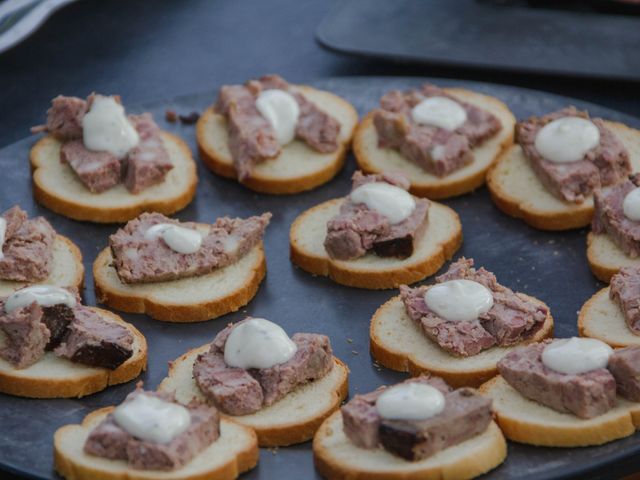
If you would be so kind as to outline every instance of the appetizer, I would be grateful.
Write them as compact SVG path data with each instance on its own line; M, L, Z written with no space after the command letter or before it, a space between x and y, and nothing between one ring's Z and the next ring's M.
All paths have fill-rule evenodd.
M215 173L224 177L233 178L254 191L273 194L292 194L312 189L329 181L341 170L358 118L355 109L343 99L333 94L307 86L291 84L278 75L268 75L255 80L251 80L242 85L225 85L220 89L216 103L201 116L197 124L197 140L201 157L206 166Z
M290 233L291 261L309 273L328 277L340 284L370 289L383 289L394 288L401 284L419 281L434 273L452 256L462 243L462 230L458 216L452 209L427 199L417 198L408 193L409 182L404 175L397 173L365 175L357 171L353 176L352 192L345 198L330 200L308 210L299 216L292 225Z
M394 90L387 93L380 99L380 107L367 114L359 126L354 137L354 150L359 167L366 173L378 173L397 171L404 173L410 181L410 190L414 195L435 199L446 198L466 193L484 185L486 173L503 149L512 144L515 118L506 105L497 98L458 88L442 88L429 84L425 84L420 87L403 91Z
M52 100L52 107L48 110L46 124L32 128L33 133L43 132L48 134L36 142L31 151L34 195L37 201L55 212L74 219L103 223L124 222L147 210L170 214L182 209L191 202L195 194L197 181L196 168L189 148L181 139L160 129L148 112L138 115L127 115L119 97L91 94L86 100L75 97L58 96Z
M239 309L252 299L266 273L266 263L262 243L262 237L271 217L270 212L245 219L222 217L212 224L176 221L158 213L144 213L109 237L109 245L98 256L92 266L97 300L115 309L135 313L144 313L158 320L174 322L193 322L211 319Z
M539 341L553 334L553 319L547 306L541 301L522 293L515 292L499 283L494 274L482 268L476 269L472 259L462 258L451 264L448 271L436 278L436 284L414 287L400 286L400 295L389 300L378 309L371 320L370 333L371 354L380 364L395 370L408 371L413 375L428 372L441 377L453 386L477 386L497 374L496 364L504 354L519 344Z

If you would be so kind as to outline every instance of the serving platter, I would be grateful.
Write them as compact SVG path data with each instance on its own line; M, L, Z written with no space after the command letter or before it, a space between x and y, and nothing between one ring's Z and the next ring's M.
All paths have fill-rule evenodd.
M167 363L190 349L210 341L228 322L238 321L250 314L279 322L288 333L313 332L329 334L335 354L350 366L350 395L367 392L380 385L400 381L407 376L376 365L368 354L369 321L378 306L397 293L393 291L368 291L340 286L325 278L310 276L289 262L288 234L291 223L299 213L323 201L347 194L356 162L350 154L345 168L333 181L313 191L293 196L273 196L257 194L232 181L215 176L198 162L199 185L195 202L175 216L181 220L211 222L223 215L244 216L271 210L273 219L264 239L269 273L253 301L241 311L210 321L193 324L171 324L155 321L143 315L121 314L143 332L149 343L149 369L141 378L147 388L155 388L167 373ZM549 305L556 322L555 334L561 338L576 334L577 311L590 296L603 286L591 275L585 258L586 229L560 233L539 232L497 211L484 187L476 192L443 202L458 211L463 225L464 245L455 257L468 256L495 273L501 283L541 299ZM0 469L29 478L46 479L57 478L53 470L52 441L54 430L67 423L78 423L89 411L120 402L134 387L135 381L80 399L43 400L23 399L0 394ZM501 479L617 478L640 469L640 434L602 446L576 449L539 448L510 443L507 462L482 478ZM571 104L588 109L592 115L620 121L640 129L640 120L608 109L574 99L514 87L439 79L388 77L346 77L310 82L313 86L339 94L354 104L361 116L377 105L380 96L389 89L416 86L425 81L472 89L498 97L511 107L518 118L543 113ZM69 236L81 247L87 272L84 296L86 304L96 305L90 265L118 226L77 222L60 216L33 202L27 155L36 138L27 138L0 150L0 169L4 178L0 192L0 211L18 203L32 215L44 215L59 233ZM258 467L241 478L248 479L285 479L320 478L314 469L310 442L296 446L276 449L262 449ZM182 113L203 110L215 100L215 90L126 108L131 112L151 111L162 128L179 135L196 151L194 127L168 123L163 119L166 108Z

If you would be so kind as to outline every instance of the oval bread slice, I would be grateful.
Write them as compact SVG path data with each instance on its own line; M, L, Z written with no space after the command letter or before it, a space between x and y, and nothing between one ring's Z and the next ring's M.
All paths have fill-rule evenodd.
M81 291L84 281L84 267L82 261L82 256L78 247L67 237L60 235L56 235L53 245L53 260L50 274L46 280L37 283L44 284L48 284L63 287L74 287ZM21 282L4 280L0 280L0 297L7 296L16 290L32 284L28 282Z
M293 194L312 189L329 181L341 170L358 120L358 115L352 105L343 99L331 93L306 86L295 87L306 97L339 121L341 128L339 136L339 147L335 152L327 153L317 152L302 141L296 140L283 147L279 156L273 159L269 159L255 166L251 176L243 182L245 186L257 192L273 194ZM228 144L228 130L225 116L217 114L211 106L203 114L197 123L196 134L200 155L205 165L215 173L221 176L236 179L237 175Z
M255 295L266 273L266 260L261 242L235 263L205 275L163 282L136 284L126 284L120 281L115 269L112 265L113 259L111 251L108 247L101 251L93 265L93 269L96 297L99 302L118 310L133 313L144 313L157 320L172 322L196 322L212 319L237 310L248 303Z
M504 355L518 346L528 343L540 341L553 335L553 318L549 312L542 328L529 341L510 347L494 347L483 351L474 356L460 357L449 354L426 336L416 323L407 314L400 296L395 296L380 307L373 315L370 326L370 350L373 357L379 364L396 371L409 372L413 377L427 372L433 375L442 377L447 383L456 388L464 386L477 387L497 374L497 363ZM544 303L532 297L527 298L546 307Z
M60 427L54 435L54 468L61 476L69 480L201 480L209 479L224 480L233 480L243 473L257 466L259 455L255 433L249 429L225 419L220 420L220 437L183 467L174 471L139 470L130 468L125 460L113 460L87 454L82 449L91 430L101 422L114 407L107 407L94 411L86 416L81 425L73 424Z
M192 200L195 194L197 182L196 165L189 148L183 140L176 136L167 132L162 132L162 138L174 168L169 171L162 183L152 186L136 194L130 193L122 183L102 193L91 193L78 178L69 165L61 163L60 156L61 142L50 135L42 138L33 146L30 156L33 178L34 196L38 202L55 212L76 220L104 223L126 222L144 212L154 211L168 215L185 208Z
M500 121L503 127L497 134L473 150L475 158L472 163L444 177L438 177L427 172L394 149L378 147L378 137L373 121L373 111L366 115L356 130L353 146L358 165L366 173L379 173L391 171L403 172L411 182L410 192L418 196L439 199L460 195L471 191L484 184L487 171L502 151L513 143L514 128L516 120L509 108L497 98L459 88L445 88L444 90L452 96L493 113Z
M16 369L4 359L0 359L0 392L22 397L37 398L65 398L82 397L103 390L109 386L127 382L137 377L147 367L147 344L144 336L132 325L124 321L117 315L109 311L94 307L90 307L106 320L116 322L127 328L133 334L133 355L115 370L86 366L57 356L52 352L47 352L38 362L24 369Z
M594 294L583 306L580 311L578 321L578 329L580 336L595 338L600 340L615 348L631 346L640 346L640 335L635 335L628 327L622 311L619 306L609 296L610 288L607 287Z
M460 248L462 241L462 229L458 215L451 208L433 201L428 214L428 225L412 256L405 259L389 257L380 257L371 253L355 260L345 261L331 259L324 247L328 221L337 214L344 199L333 199L318 205L302 213L293 223L290 232L290 255L292 262L304 270L315 275L327 276L339 284L368 289L386 289L395 288L402 284L411 284L435 273Z
M577 447L603 444L618 439L632 435L640 425L640 404L630 402L618 397L616 407L604 414L591 419L582 419L572 414L559 412L526 398L510 386L500 375L481 386L480 392L493 399L493 408L499 426L506 437L512 441L539 446L562 447Z
M516 218L521 218L528 224L537 229L555 231L574 229L590 225L594 210L593 195L580 204L563 201L548 191L535 174L519 145L513 145L502 154L487 176L487 184L492 198L497 207L505 213ZM607 121L606 125L620 140L628 150L633 173L640 170L640 132L623 124Z
M226 416L236 422L256 430L260 447L285 446L300 443L311 439L325 418L337 409L348 393L348 367L335 357L334 368L323 378L300 386L279 401L252 414L240 416ZM193 378L192 369L197 356L208 351L211 346L205 345L185 353L170 364L168 376L159 384L158 391L176 394L175 399L182 403L187 403L193 399L207 401Z
M591 271L598 279L609 284L612 276L618 272L623 267L640 265L640 258L632 258L626 255L612 239L607 233L597 234L590 232L587 237L587 256Z
M341 412L337 411L322 424L313 440L314 465L323 477L330 479L371 480L402 480L413 479L430 480L453 479L461 480L474 478L493 469L502 463L507 455L507 447L505 439L497 425L492 421L484 432L459 444L447 448L421 461L409 461L381 449L368 449L360 448L353 444L344 433Z

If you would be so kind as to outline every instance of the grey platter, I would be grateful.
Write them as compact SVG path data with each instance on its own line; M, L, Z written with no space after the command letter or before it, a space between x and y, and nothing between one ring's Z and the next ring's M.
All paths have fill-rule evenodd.
M255 194L232 181L215 176L199 164L199 184L196 200L176 217L180 219L212 222L220 215L246 216L268 210L275 214L265 238L269 274L252 302L243 310L212 321L186 325L161 323L142 315L122 315L144 332L149 344L149 368L142 378L148 388L155 388L166 374L168 362L191 348L209 342L224 325L252 313L278 322L289 332L320 332L330 335L336 355L350 365L350 394L369 391L380 385L399 381L407 376L374 366L368 352L368 329L370 316L395 291L367 291L339 286L325 278L313 277L293 266L288 259L288 230L297 214L325 200L344 195L349 189L349 179L356 166L351 156L345 169L331 182L311 192L293 196L272 196ZM558 233L539 232L499 212L491 202L485 187L474 193L444 202L460 213L465 241L457 256L466 255L495 273L502 283L544 300L551 308L556 324L556 336L564 337L576 334L576 311L601 286L590 273L585 256L586 230ZM56 478L52 464L52 439L55 429L65 424L79 422L90 410L119 403L135 384L131 382L82 399L46 400L23 399L0 394L0 468L30 478ZM487 475L487 479L615 478L640 469L640 438L639 434L599 447L576 449L537 448L510 443L507 462ZM337 93L353 103L361 115L377 105L379 97L390 88L403 88L431 80L439 84L465 87L497 96L510 106L518 118L543 113L572 103L594 114L640 127L640 120L591 104L550 94L513 87L439 79L354 77L320 80L313 85ZM33 202L27 155L35 139L27 138L0 150L0 166L4 179L0 194L0 210L17 203L34 215L44 215L58 231L74 240L82 249L86 271L85 303L95 305L91 272L92 261L118 226L76 222L55 214ZM292 447L261 451L260 466L243 477L247 479L319 478L314 470L310 442ZM130 112L152 111L162 127L183 137L195 152L194 127L167 124L163 119L166 107L182 112L201 111L214 101L214 90L128 108Z

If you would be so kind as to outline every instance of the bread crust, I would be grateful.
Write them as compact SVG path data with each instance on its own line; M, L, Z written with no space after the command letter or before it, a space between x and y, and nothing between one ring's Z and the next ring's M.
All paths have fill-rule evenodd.
M44 283L53 284L57 286L70 287L77 288L80 293L84 286L84 268L81 251L70 239L62 235L56 234L54 242L54 266L49 277L42 282L37 282L42 284ZM56 255L55 250L57 248L64 249L72 259L72 267L69 273L56 272L56 260L60 260L55 258ZM0 280L0 296L5 296L18 289L31 285L29 282L21 282ZM67 279L61 284L60 280L55 278L58 274L64 275Z
M249 429L233 423L226 419L221 419L221 435L216 442L226 442L232 444L237 451L224 463L220 465L214 465L209 469L202 471L188 472L192 462L198 461L200 454L184 467L172 472L161 472L149 470L137 470L123 466L123 461L108 460L90 456L83 453L74 452L66 443L84 439L92 426L100 422L115 407L106 407L90 413L84 418L81 425L74 424L63 426L56 431L54 437L54 468L63 477L69 480L149 480L159 478L174 480L232 480L236 478L242 473L252 469L258 464L259 454L255 433ZM237 445L233 438L225 439L225 430L230 428L242 432L244 445ZM214 444L200 453L205 455ZM84 457L91 457L92 462L87 461ZM211 455L213 461L219 460ZM79 431L86 434L79 436Z
M196 165L188 146L181 138L165 131L161 131L162 136L165 143L174 145L185 165L183 175L187 177L184 189L168 197L157 199L144 199L144 192L137 194L132 194L126 191L122 193L122 199L126 196L131 197L127 202L115 201L111 204L106 200L97 205L92 205L77 199L66 198L64 194L64 185L57 185L53 188L45 184L43 178L47 173L44 163L50 152L60 141L49 135L39 139L30 151L30 161L33 179L33 193L36 201L58 214L77 220L98 223L121 223L132 219L144 212L157 212L169 215L185 208L193 199L196 193L197 181ZM81 184L79 179L74 178L74 183ZM61 164L61 168L71 168ZM92 194L98 196L103 194ZM169 189L169 185L164 186Z
M442 266L462 245L462 228L458 215L451 209L441 204L432 203L429 213L429 222L420 243L428 242L431 230L440 226L434 226L431 219L432 212L437 208L445 216L450 232L446 239L430 250L428 255L417 258L419 245L410 259L397 260L396 266L383 269L372 269L356 261L339 261L331 259L323 247L321 251L311 251L303 245L303 237L306 226L311 223L321 224L327 211L337 211L343 199L334 199L322 203L302 213L293 223L290 230L290 257L292 262L304 270L314 275L327 276L338 284L367 289L385 289L396 288L402 284L410 284L423 279L437 272ZM314 217L321 217L318 221L314 222ZM327 235L325 226L323 235Z
M254 414L246 416L231 416L223 414L227 418L251 428L257 433L259 446L264 447L286 446L300 443L310 440L325 419L338 409L342 401L348 396L348 378L349 368L341 361L334 357L334 367L331 372L321 379L298 388L276 403ZM194 380L191 373L193 364L197 356L208 351L211 346L208 344L188 351L170 364L168 375L159 385L158 390L170 393L175 393L178 400L185 403L194 398L205 400ZM267 421L261 416L270 414L266 410L275 408L280 403L286 401L295 402L296 395L301 395L301 388L308 388L306 395L312 392L314 398L322 398L325 405L313 404L316 409L310 417L304 420L297 420L291 416L278 416L277 420ZM287 408L288 414L293 415L306 401L299 400L294 406ZM180 385L188 384L189 392L179 389ZM325 387L324 379L327 390L319 390ZM306 400L312 401L310 397Z
M258 171L253 172L252 176L243 181L243 185L252 190L257 192L278 195L285 195L294 194L313 189L331 180L344 166L345 158L350 146L358 116L352 105L345 100L335 95L306 86L297 86L303 94L311 95L320 93L331 96L332 101L338 103L344 111L349 113L345 119L338 118L343 128L348 128L347 132L333 156L331 163L319 166L315 171L294 177L271 175ZM207 139L207 130L211 128L214 121L219 121L224 124L224 117L217 114L211 105L202 115L196 124L196 136L199 154L205 166L217 175L232 179L237 179L237 172L230 157ZM286 145L283 149L287 149Z
M587 237L587 257L590 268L595 277L608 284L613 276L624 266L640 266L640 258L632 258L626 255L606 233L598 234L590 231Z
M474 478L495 468L505 460L507 453L506 441L497 425L492 421L485 432L462 443L446 449L427 459L416 462L407 461L380 449L370 450L358 448L347 439L342 431L342 412L337 411L323 423L313 440L314 465L316 469L324 478L336 480L428 480L455 479L461 480ZM369 465L365 464L375 458L378 463Z
M496 134L500 136L504 132L508 132L497 147L496 152L483 168L471 172L460 178L451 178L456 172L442 178L435 177L431 180L418 180L410 178L411 183L410 192L416 196L434 199L442 199L461 195L477 189L484 184L487 172L501 153L513 143L513 132L516 120L507 106L497 98L460 88L444 88L445 92L470 103L476 103L480 101L491 106L489 110L493 113L499 113L503 119L508 119L507 125L503 120L502 130ZM357 127L353 142L353 149L359 168L366 173L382 173L383 169L377 166L368 153L369 147L366 133L376 129L373 123L374 112L369 112L363 119ZM396 165L390 165L387 170L396 170ZM410 161L406 159L407 165L413 165ZM479 149L475 147L474 152Z
M83 367L87 371L80 373L77 365L65 359L58 359L54 361L68 363L71 367L64 374L50 375L46 372L36 373L34 369L41 369L51 363L55 357L50 352L32 366L25 369L15 369L6 361L0 361L0 392L21 397L36 398L67 398L82 397L105 389L110 386L127 382L135 378L147 369L147 345L146 340L142 333L132 325L124 321L117 315L109 311L94 307L89 307L104 318L118 323L127 328L133 334L135 350L133 356L113 371L103 368Z
M114 274L115 270L111 265L112 257L109 247L102 250L94 262L93 269L95 291L97 301L115 309L131 313L144 313L157 320L180 323L198 322L213 319L239 309L249 303L256 294L262 281L266 274L266 262L262 242L254 248L257 252L253 263L246 265L245 277L246 281L236 289L221 297L216 297L216 292L211 292L214 297L204 301L189 303L178 303L154 297L154 292L135 292L135 285L128 291L123 290L124 286ZM164 288L171 284L179 284L180 280L159 283ZM238 261L243 262L244 257Z
M635 335L628 327L623 313L618 304L609 298L610 287L606 287L593 295L582 307L579 313L578 322L579 336L595 338L604 342L615 348L631 346L640 346L640 335Z
M540 230L561 231L585 227L591 223L594 210L592 195L579 204L559 200L543 186L529 165L519 145L513 145L502 153L487 175L487 184L492 199L497 207L507 215L524 220L529 225ZM637 153L640 148L640 131L631 128L621 123L606 121L606 125L625 145L629 151L632 171L640 170L640 157ZM512 172L517 172L518 177L522 182L535 188L540 195L536 198L530 197L521 187L509 192L508 177ZM544 202L553 203L553 206L543 206Z
M567 413L561 413L526 398L521 395L506 382L503 377L497 376L480 387L480 392L492 398L494 411L497 422L505 436L512 441L539 446L562 447L578 447L604 444L614 440L632 435L640 425L640 404L632 403L618 397L616 408L598 417L586 420Z
M443 378L447 383L455 388L466 386L471 387L477 387L498 374L496 365L498 360L510 350L524 344L540 341L553 335L553 318L547 305L543 302L533 297L525 296L547 308L548 313L543 326L532 339L512 347L501 348L495 347L472 357L457 357L447 353L425 336L423 332L417 327L406 332L407 338L396 338L394 344L384 338L384 329L398 332L403 331L400 324L392 323L398 321L394 318L399 312L404 317L404 321L413 325L413 321L406 314L400 295L390 299L375 312L370 322L370 351L372 356L379 364L396 371L407 372L412 376L416 376L426 373ZM408 352L409 344L415 336L419 336L427 346L435 350L435 352L446 357L446 361L437 358L433 355L426 355L426 359L420 359ZM456 365L472 364L469 368L461 368Z

